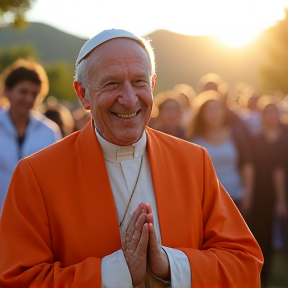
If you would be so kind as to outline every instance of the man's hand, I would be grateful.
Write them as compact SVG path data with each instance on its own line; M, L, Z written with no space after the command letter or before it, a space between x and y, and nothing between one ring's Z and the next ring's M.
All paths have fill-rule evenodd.
M149 233L148 256L148 263L152 274L162 280L166 281L170 281L171 276L170 275L170 267L168 257L166 253L159 243L157 241L154 226L154 220L151 206L150 205L146 203L147 218L147 222L149 226Z
M146 222L147 215L146 214L146 208L145 204L139 204L137 208L132 215L131 219L125 233L123 235L121 240L122 244L122 249L129 269L132 280L133 287L140 285L144 280L146 274L147 256L147 249L149 238L149 234L148 225Z

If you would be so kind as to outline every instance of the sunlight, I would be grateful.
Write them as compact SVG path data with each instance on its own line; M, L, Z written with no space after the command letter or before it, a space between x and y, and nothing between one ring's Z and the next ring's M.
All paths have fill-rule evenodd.
M288 6L288 0L197 0L193 1L181 0L146 0L144 6L141 1L129 0L104 0L100 1L84 0L81 1L82 5L78 5L78 0L36 0L33 8L28 14L28 19L34 21L38 21L50 24L70 33L83 37L91 37L102 30L112 28L120 28L129 30L141 35L147 35L159 29L164 29L187 35L212 35L221 41L229 45L238 46L246 44L266 29L284 17L284 8ZM69 6L69 13L62 14ZM96 18L95 11L101 11Z
M284 9L285 5L283 0L283 10L275 9L275 1L257 1L245 0L234 2L236 1L228 1L224 0L223 5L224 9L219 14L226 20L220 21L214 26L212 34L221 41L231 46L237 47L238 46L242 46L248 43L265 30L285 17Z
M196 14L194 11L191 3L182 6L182 16L185 20L175 22L170 25L169 29L175 32L190 35L211 35L228 45L236 47L244 45L248 43L256 37L263 31L275 24L280 20L284 18L285 14L284 10L288 3L286 0L269 1L257 0L244 0L240 1L230 0L223 0L211 1L208 0L204 1L198 1Z

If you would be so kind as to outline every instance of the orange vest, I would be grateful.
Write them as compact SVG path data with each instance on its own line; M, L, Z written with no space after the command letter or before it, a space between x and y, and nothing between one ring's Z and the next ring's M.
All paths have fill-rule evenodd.
M121 244L116 209L101 149L91 121L81 132L77 132L41 151L21 161L15 170L3 209L0 225L0 288L48 288L52 287L87 288L101 287L101 258L112 253L121 248ZM262 255L259 247L231 199L218 182L210 159L206 151L200 147L147 128L147 146L158 213L162 245L182 250L189 259L191 270L193 288L260 288L259 277L263 261Z

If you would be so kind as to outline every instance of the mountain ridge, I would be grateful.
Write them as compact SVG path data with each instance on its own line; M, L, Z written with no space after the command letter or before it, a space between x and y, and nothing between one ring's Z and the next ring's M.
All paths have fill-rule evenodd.
M152 40L152 45L154 49L156 57L156 63L158 78L155 92L170 89L175 85L179 83L185 83L190 85L195 88L200 77L205 74L210 72L219 74L224 80L231 84L241 81L256 85L259 85L258 70L265 61L266 57L263 48L263 39L266 39L262 34L249 44L242 47L237 48L226 45L212 36L191 36L177 33L166 30L158 30L146 36ZM30 43L38 52L40 61L45 64L60 61L65 61L73 65L82 46L86 40L62 31L43 23L31 22L28 27L17 30L9 26L0 29L0 47L8 47L21 44Z

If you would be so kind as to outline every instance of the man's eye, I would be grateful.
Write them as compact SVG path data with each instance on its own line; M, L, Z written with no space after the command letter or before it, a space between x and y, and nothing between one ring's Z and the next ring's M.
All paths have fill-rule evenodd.
M111 86L120 84L117 82L110 82L105 85L107 86Z
M108 82L108 83L104 85L103 89L107 91L109 91L117 88L121 85L120 84L119 82Z
M148 84L146 83L148 82L143 79L139 79L133 82L137 85L143 85Z

